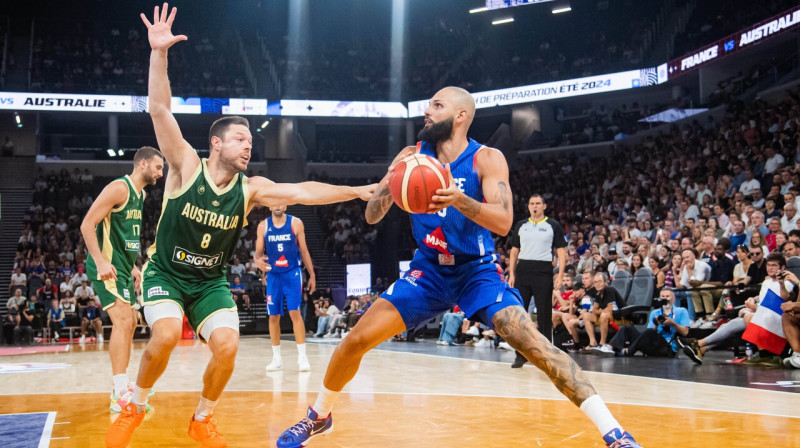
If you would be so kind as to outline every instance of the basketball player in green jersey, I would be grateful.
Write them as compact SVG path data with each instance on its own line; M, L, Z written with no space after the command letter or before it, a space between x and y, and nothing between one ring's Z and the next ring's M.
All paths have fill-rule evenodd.
M166 2L160 12L156 6L152 25L142 13L147 28L151 50L149 76L149 109L158 142L169 165L161 214L154 245L149 250L150 259L143 269L144 314L152 330L151 338L144 352L131 400L106 433L106 446L114 448L127 446L135 429L143 420L149 390L165 369L171 353L181 336L182 320L184 314L202 341L207 343L212 355L203 378L204 384L200 401L189 423L189 436L205 447L222 447L227 446L212 417L215 406L232 373L239 340L238 314L225 275L225 266L238 240L247 215L254 206L274 206L300 203L312 205L338 202L358 198L367 201L375 190L375 185L357 187L337 186L313 182L294 184L277 184L263 177L247 178L241 174L247 169L252 147L252 137L247 119L233 116L221 118L212 124L209 134L210 158L201 160L194 149L184 139L171 110L171 93L167 72L167 49L187 36L173 36L171 29L176 13L175 7L169 14Z
M103 307L108 313L113 324L109 346L109 353L113 378L113 388L110 411L121 412L120 399L130 387L127 373L133 337L137 320L133 307L136 303L136 290L141 286L142 276L134 263L140 252L140 238L142 218L142 208L145 195L144 186L154 184L163 176L164 158L157 149L146 146L137 150L134 156L134 168L132 174L116 179L106 186L91 206L81 225L81 231L90 256L86 262L87 274ZM98 333L98 343L103 343L103 335Z

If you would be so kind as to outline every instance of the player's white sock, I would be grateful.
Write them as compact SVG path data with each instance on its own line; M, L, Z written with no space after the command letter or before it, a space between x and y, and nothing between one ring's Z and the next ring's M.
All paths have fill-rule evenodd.
M131 400L134 404L139 405L143 405L147 403L147 398L149 393L151 389L150 387L146 388L139 387L138 385L135 385Z
M612 430L617 428L623 430L621 426L613 416L608 409L602 398L596 394L586 399L580 406L581 411L591 419L603 436Z
M277 346L272 346L273 355L273 359L281 359L281 346L279 345Z
M199 421L203 421L209 415L213 414L214 407L217 405L218 401L212 401L205 398L201 396L200 400L195 413L194 420Z
M129 379L127 373L115 375L113 377L114 395L119 396L123 395L127 390L128 382L129 384Z
M304 344L297 344L298 356L300 358L302 358L306 356L306 345Z
M327 417L330 413L333 405L340 392L327 389L324 385L322 385L315 403L311 408L318 414L318 418L322 419Z

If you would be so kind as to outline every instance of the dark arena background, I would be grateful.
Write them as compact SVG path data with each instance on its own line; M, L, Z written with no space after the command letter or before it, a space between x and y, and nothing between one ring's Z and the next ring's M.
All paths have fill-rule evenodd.
M547 204L543 214L563 228L566 248L553 257L555 321L552 343L580 367L615 417L642 447L800 447L800 314L796 288L775 300L781 278L793 289L800 275L800 8L798 1L606 0L235 0L178 0L173 32L189 37L168 50L171 108L185 139L203 159L209 156L209 128L216 119L234 114L247 119L253 146L245 174L284 183L312 181L355 186L380 182L398 151L416 144L432 97L442 88L455 85L472 93L477 109L467 136L501 152L508 164L514 223L507 235L494 234L495 261L504 281L524 282L525 247L516 234L532 216L531 195ZM140 146L159 147L149 109L150 43L139 12L151 19L155 3L105 0L63 1L5 1L0 9L0 315L4 324L0 352L0 447L104 447L107 429L121 415L108 409L114 386L108 352L112 325L106 310L92 326L96 279L86 278L88 251L79 226L106 184L133 171L133 155ZM311 447L606 447L590 420L532 363L512 369L516 353L500 334L453 310L382 343L367 355L335 406L336 432L310 442ZM214 414L229 447L271 447L315 400L329 361L365 312L396 282L413 282L423 274L408 268L417 246L408 214L395 206L374 226L365 220L366 200L327 205L289 205L287 213L302 220L316 287L303 289L300 313L307 334L306 355L298 352L292 319L285 311L280 322L283 368L272 371L265 276L256 264L257 227L271 212L258 206L250 212L226 269L238 313L241 339L234 370ZM131 447L200 447L184 430L203 387L203 372L212 352L187 324L149 403L151 408L130 442ZM161 216L168 162L162 179L145 189L137 265L142 271ZM134 384L151 329L143 319L141 290L137 289L137 321L127 373ZM665 293L688 317L677 334L655 317L664 312ZM594 305L613 290L621 297L607 316L587 325ZM667 351L636 350L636 334L653 334ZM64 312L64 322L53 322L52 297ZM437 233L435 245L460 236ZM307 358L310 372L296 365ZM533 303L528 311L540 323Z

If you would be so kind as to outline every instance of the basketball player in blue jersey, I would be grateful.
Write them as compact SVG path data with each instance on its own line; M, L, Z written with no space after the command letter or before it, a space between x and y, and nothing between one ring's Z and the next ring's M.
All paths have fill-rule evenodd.
M474 98L464 89L448 87L435 94L425 112L425 125L418 135L422 144L402 150L391 165L416 152L432 156L447 165L450 176L449 188L437 190L427 214L411 214L414 237L419 247L406 274L391 286L370 308L333 353L319 395L302 420L285 431L277 441L278 448L301 448L312 437L330 432L333 426L331 410L338 395L355 374L365 353L398 333L411 329L457 304L471 320L478 320L495 329L508 343L549 376L554 385L591 419L602 435L607 446L615 448L641 448L613 417L582 371L567 354L556 348L538 332L522 304L519 293L502 279L490 231L503 236L509 232L513 219L512 200L508 180L508 166L502 153L466 137L475 112ZM371 225L380 222L393 203L386 174L366 208L366 219Z
M267 272L266 296L269 319L269 330L273 353L273 360L267 367L267 372L282 370L282 363L280 341L280 321L285 304L292 321L298 352L298 370L302 372L311 370L305 349L305 328L300 309L302 302L302 271L300 264L300 257L309 273L308 292L313 291L315 287L315 278L312 261L306 245L303 221L285 213L286 206L271 207L271 216L259 224L257 231L255 258L261 270ZM263 255L266 247L266 257Z

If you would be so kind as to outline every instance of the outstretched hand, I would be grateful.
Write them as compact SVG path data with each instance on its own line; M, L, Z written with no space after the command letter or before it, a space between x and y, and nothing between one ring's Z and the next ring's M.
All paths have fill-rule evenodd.
M372 184L356 187L356 191L360 199L364 201L368 201L372 198L378 186L377 182Z
M171 27L176 16L177 8L173 7L168 17L167 14L169 7L165 1L161 10L155 5L153 24L150 23L144 13L139 14L142 20L148 29L148 37L152 51L162 50L166 50L179 41L184 41L188 39L186 35L178 35L176 36L172 34Z

